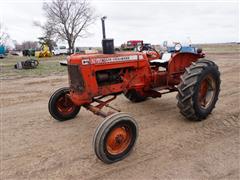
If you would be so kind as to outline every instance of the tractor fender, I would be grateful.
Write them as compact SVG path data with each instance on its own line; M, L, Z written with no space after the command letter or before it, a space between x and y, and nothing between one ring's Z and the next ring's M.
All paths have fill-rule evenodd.
M196 62L198 59L203 57L204 55L200 53L180 52L182 53L174 53L169 61L167 70L168 72L168 84L178 84L180 81L180 75L181 75L185 72L185 68L190 66L193 63L191 62Z

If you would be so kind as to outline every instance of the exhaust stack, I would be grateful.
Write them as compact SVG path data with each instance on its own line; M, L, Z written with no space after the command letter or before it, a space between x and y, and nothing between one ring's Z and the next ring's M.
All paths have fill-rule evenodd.
M105 16L101 18L102 24L102 34L103 32L102 46L103 54L114 54L114 39L107 39L106 36L105 25L105 21L107 17Z

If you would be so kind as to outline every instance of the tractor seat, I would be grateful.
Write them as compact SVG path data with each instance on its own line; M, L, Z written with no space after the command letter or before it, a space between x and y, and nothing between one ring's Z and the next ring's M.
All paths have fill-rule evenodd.
M171 55L173 54L169 53L165 53L163 54L161 59L155 59L150 61L150 64L155 65L164 66L165 67L168 62L171 58Z

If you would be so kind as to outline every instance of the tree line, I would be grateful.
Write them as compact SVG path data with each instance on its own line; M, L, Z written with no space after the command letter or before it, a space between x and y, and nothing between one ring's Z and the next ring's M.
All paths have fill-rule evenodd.
M89 36L90 34L88 30L90 25L96 21L97 17L95 14L95 10L87 0L53 0L50 2L45 2L43 5L43 9L46 20L44 24L35 21L33 24L38 27L42 29L43 34L39 41L26 41L20 44L15 42L15 49L17 50L34 49L38 49L39 47L38 43L46 43L49 47L51 51L56 44L56 42L60 40L68 43L70 53L73 53L76 41L79 38L84 38ZM7 33L3 31L0 24L0 46L6 44L10 37Z

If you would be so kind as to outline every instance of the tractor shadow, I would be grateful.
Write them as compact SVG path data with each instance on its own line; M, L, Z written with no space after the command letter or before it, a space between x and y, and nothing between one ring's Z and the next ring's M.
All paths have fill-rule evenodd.
M159 120L163 121L167 121L169 119L174 119L189 123L195 123L199 121L192 121L187 119L182 115L181 114L177 105L176 93L170 95L166 95L160 98L148 98L146 101L135 103L128 100L124 97L118 98L121 102L121 106L117 106L123 111L131 114L138 117L148 116L152 115L156 116Z

